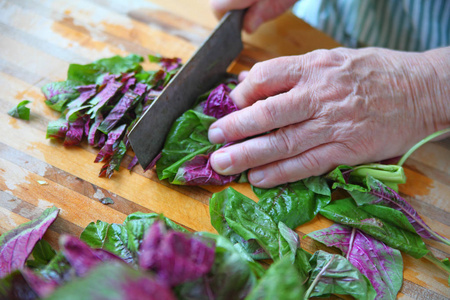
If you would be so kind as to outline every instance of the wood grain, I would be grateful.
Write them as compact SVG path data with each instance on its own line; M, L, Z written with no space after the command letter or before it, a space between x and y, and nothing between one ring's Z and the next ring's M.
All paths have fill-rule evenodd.
M154 171L144 172L139 166L131 173L124 168L131 159L131 151L122 163L121 170L110 179L98 178L100 165L93 163L97 150L85 144L77 147L65 148L60 143L44 139L47 123L59 115L45 106L40 89L46 83L65 79L69 63L87 63L100 58L131 53L143 55L152 54L181 57L186 62L217 23L206 0L136 0L132 1L106 0L81 1L43 0L1 0L0 5L0 144L0 234L39 215L45 208L55 205L61 209L60 217L51 227L45 238L56 247L58 236L63 233L78 235L87 224L98 219L108 222L121 223L128 214L136 211L161 213L192 231L215 231L210 223L208 202L211 195L225 187L179 187L158 180ZM424 145L405 163L408 182L400 187L401 194L416 208L427 223L440 234L450 237L450 141L443 141ZM296 18L289 12L278 19L267 23L253 35L244 35L245 48L231 70L236 73L250 69L256 62L283 55L301 54L320 48L331 48L339 46L335 41ZM402 299L445 299L450 297L446 274L423 259L417 260L404 254L404 284L398 296ZM5 113L23 99L31 99L31 121L15 120ZM296 229L301 237L310 232L330 226L332 222L320 216ZM426 241L429 248L440 258L450 256L450 248L434 241ZM305 237L301 246L311 252L324 247ZM256 200L248 184L233 184L233 188ZM98 201L104 197L112 197L114 204L106 206ZM37 180L45 180L48 185L40 185ZM151 69L151 63L144 66Z

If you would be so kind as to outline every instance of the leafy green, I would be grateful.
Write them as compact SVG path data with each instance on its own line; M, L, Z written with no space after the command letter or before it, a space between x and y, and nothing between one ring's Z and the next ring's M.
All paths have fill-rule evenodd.
M164 146L161 157L156 164L157 173L160 180L167 179L172 183L175 183L174 180L179 168L186 162L198 155L211 153L220 148L221 144L213 145L208 138L208 131L209 127L216 119L193 110L189 110L176 120L169 133Z
M219 234L227 238L234 244L239 244L243 250L247 253L254 259L265 259L270 257L259 245L254 239L246 240L232 229L225 218L225 211L229 211L229 202L231 198L238 197L246 197L233 189L229 188L221 192L213 194L209 204L210 213L211 221L212 226L217 230Z
M334 254L327 253L319 249L312 257L310 261L313 269L308 282L309 287L304 298L324 296L328 296L332 294L345 294L350 295L357 299L373 299L377 296L376 292L367 278L363 275L346 259L342 256Z
M291 300L303 299L306 291L307 286L305 284L309 278L298 272L298 270L287 257L284 257L273 263L267 271L264 277L262 277L257 286L252 290L250 294L245 300L271 300L276 299Z
M22 101L16 106L8 111L8 114L13 117L25 120L29 120L30 110L31 109L25 106L33 101L25 100L23 101Z
M79 91L77 89L78 84L74 81L66 80L67 81L54 82L44 85L41 89L46 99L45 104L54 110L61 112L63 112L67 105L69 103L80 95Z
M33 260L28 260L27 262L27 267L40 268L45 266L56 256L56 252L47 241L43 240L39 240L36 244L33 249L32 254Z
M193 299L197 300L204 299L210 299L211 295L215 299L244 299L256 284L259 277L263 276L264 270L261 265L255 262L244 252L240 251L227 239L221 236L205 232L199 232L194 234L200 237L214 240L216 245L215 250L215 261L209 273L202 278L192 282L185 283L176 288L177 294L179 299Z
M394 249L354 228L336 224L328 228L310 233L308 236L330 247L336 247L340 249L346 257L361 273L367 277L376 291L379 299L396 299L397 294L402 285L403 279L403 263L400 251Z
M320 213L325 217L338 223L357 228L383 242L387 245L396 249L398 249L416 258L420 258L429 252L421 238L416 234L402 228L397 225L399 224L392 224L375 217L366 211L372 210L368 205L363 209L357 206L352 198L338 200L333 201L328 205L321 209Z
M131 71L138 72L143 68L138 64L143 61L143 57L138 55L132 54L125 57L118 56L114 56L110 58L106 58L98 60L90 64L83 65L73 64L70 65L68 70L67 79L76 82L80 84L92 84L97 82L97 78L105 73L116 74L131 72Z
M122 263L108 262L92 270L86 277L72 281L58 289L46 299L50 300L55 299L59 300L84 299L107 299L111 300L132 299L145 299L151 295L154 299L176 299L170 289L157 282L150 274L133 268Z
M253 191L259 197L258 205L277 222L281 221L291 228L294 228L311 220L316 216L320 209L329 203L331 199L331 192L325 180L319 177L313 177L306 180L289 183L268 189L257 188L252 186ZM308 187L304 184L307 183Z
M42 215L35 219L20 225L12 230L6 232L0 236L0 278L4 277L12 271L23 267L28 257L32 251L36 243L41 239L48 228L55 220L59 211L56 207L52 207L45 210Z

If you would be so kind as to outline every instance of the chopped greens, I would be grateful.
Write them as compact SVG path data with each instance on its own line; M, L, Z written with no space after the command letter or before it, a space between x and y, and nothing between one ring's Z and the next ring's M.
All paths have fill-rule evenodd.
M25 100L23 101L22 101L15 107L8 111L8 114L13 117L25 120L29 120L30 112L30 108L29 108L25 106L33 101Z

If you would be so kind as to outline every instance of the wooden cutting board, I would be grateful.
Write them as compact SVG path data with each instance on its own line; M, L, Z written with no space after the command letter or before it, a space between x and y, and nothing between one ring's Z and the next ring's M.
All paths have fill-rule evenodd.
M118 54L158 54L181 57L185 63L217 23L210 10L208 0L136 0L132 1L108 0L55 1L47 0L1 0L0 6L0 234L38 216L44 209L54 205L61 209L60 216L45 237L56 247L59 234L66 233L79 235L85 226L98 219L108 222L121 223L128 214L136 211L161 213L191 230L216 232L210 223L208 202L213 192L221 191L224 187L180 187L159 181L153 171L143 172L139 166L131 173L124 168L132 158L129 154L122 164L123 168L110 179L99 178L100 165L93 163L97 150L85 145L65 149L60 143L44 139L47 123L58 118L58 114L46 107L40 87L48 82L65 80L69 63L88 63L94 60ZM407 184L400 186L400 193L416 208L427 223L440 234L450 237L450 139L428 144L416 152L406 163ZM275 21L265 24L254 36L244 35L245 49L232 69L233 73L248 69L256 62L278 56L300 54L320 48L332 48L338 46L336 42L287 13ZM450 297L446 274L423 259L417 260L404 254L404 282L399 299L444 299ZM24 99L32 100L30 121L15 120L6 114L8 110ZM320 216L296 230L301 235L330 226L332 222ZM449 257L450 248L437 242L427 241L429 247L438 258ZM255 200L248 184L231 184L234 188ZM318 247L311 239L302 239L302 247L313 253ZM107 206L98 201L105 197L111 197L115 203ZM37 181L47 181L44 186Z

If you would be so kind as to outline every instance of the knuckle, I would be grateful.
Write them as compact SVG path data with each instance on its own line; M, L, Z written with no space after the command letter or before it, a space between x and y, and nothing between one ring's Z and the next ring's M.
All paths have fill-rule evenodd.
M265 101L260 101L255 103L255 108L259 113L261 117L259 121L260 121L262 127L272 128L271 127L271 125L276 123L278 118L277 110L273 107L271 106L269 102Z
M269 140L272 147L274 149L279 153L283 155L284 156L289 156L293 154L295 149L295 145L294 144L286 132L282 129L277 129L273 134L269 135Z
M251 69L248 75L248 79L250 80L251 85L256 86L256 87L261 86L265 84L268 77L268 71L263 62L257 62Z
M314 153L315 152L310 151L301 156L299 159L300 164L307 172L308 173L312 175L317 175L319 168L320 164L319 160Z
M272 180L276 182L288 182L290 178L289 179L289 175L286 169L280 164L275 164L273 167Z

